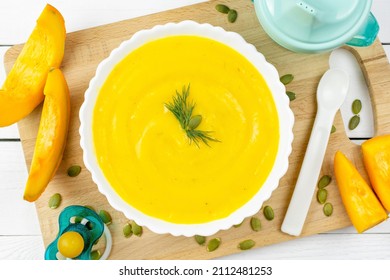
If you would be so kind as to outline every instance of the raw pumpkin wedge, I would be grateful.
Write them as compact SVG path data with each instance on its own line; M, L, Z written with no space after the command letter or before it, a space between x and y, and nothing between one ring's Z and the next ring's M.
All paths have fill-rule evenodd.
M362 150L365 168L369 176L371 184L374 190L385 209L390 212L390 135L384 135L382 136L377 136L369 140L365 141L362 145Z
M43 105L41 118L32 161L29 174L26 185L24 195L24 199L31 202L37 200L44 191L57 170L62 158L66 142L70 116L70 99L69 90L65 79L60 69L56 68L49 72L44 90L45 99Z
M58 68L62 61L64 54L66 32L63 18L59 11L52 6L47 4L41 13L38 19L35 27L27 41L23 47L7 77L0 91L0 127L11 125L25 117L44 100L43 90L49 70L52 68Z
M349 159L339 151L335 154L334 163L334 170L337 183L343 203L351 221L358 233L361 233L387 219L387 213L371 188L363 178Z

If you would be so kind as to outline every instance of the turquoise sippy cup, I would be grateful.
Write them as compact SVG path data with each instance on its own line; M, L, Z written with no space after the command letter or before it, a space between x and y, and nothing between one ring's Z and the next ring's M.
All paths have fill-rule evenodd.
M254 0L255 10L260 23L265 31L275 42L284 47L295 52L314 53L329 51L344 45L345 44L352 46L363 47L371 45L375 40L379 30L379 26L375 18L370 11L373 0L308 0L304 1L288 0Z

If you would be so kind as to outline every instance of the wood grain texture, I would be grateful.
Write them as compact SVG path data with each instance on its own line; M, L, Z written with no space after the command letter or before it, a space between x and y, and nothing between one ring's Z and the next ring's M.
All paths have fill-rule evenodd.
M112 213L113 223L109 226L113 236L114 243L111 259L207 259L237 253L237 244L244 239L250 238L256 241L256 248L294 239L279 230L293 191L309 138L316 111L315 95L319 80L328 67L328 54L299 54L290 52L277 45L264 33L257 20L251 2L246 0L239 1L223 1L240 12L238 19L234 24L229 24L225 16L215 11L214 5L222 1L213 1L148 16L120 22L67 34L66 51L62 67L70 87L71 94L72 114L68 141L62 164L46 191L36 203L45 245L53 240L58 230L57 219L60 212L65 206L77 204L94 206L96 210L105 209ZM275 218L271 223L264 219L261 213L256 214L263 222L263 228L261 232L256 233L251 230L247 218L241 227L219 232L215 235L222 239L221 248L209 254L203 246L198 246L192 238L176 237L155 234L146 229L141 238L133 237L126 239L122 236L122 225L128 220L123 214L110 207L104 196L100 194L89 173L83 165L78 130L80 123L78 117L79 109L83 101L84 94L99 62L108 56L112 50L138 30L150 28L157 24L182 21L187 19L210 23L241 34L248 42L253 44L278 70L281 75L288 73L294 74L295 80L286 88L297 93L297 99L290 104L295 116L293 151L289 159L290 163L288 172L282 179L278 188L266 203L274 208ZM388 109L390 102L390 72L389 65L380 42L376 41L374 45L365 49L353 50L363 66L372 96L376 117L376 134L390 133L390 117ZM321 207L314 198L301 236L306 236L349 226L350 222L343 207L334 179L328 188L330 201L334 206L334 214L328 218L323 215ZM331 135L321 174L333 175L333 155L339 148L354 162L365 178L360 149L346 137L341 117L338 113L335 120L337 132ZM41 108L39 107L27 118L18 124L27 165L30 166L39 121ZM63 202L60 208L54 211L47 207L48 198L55 192L60 192L63 196ZM5 58L5 65L8 72L22 46L15 46L8 51ZM75 178L66 177L66 169L73 164L80 164L83 168L82 174Z

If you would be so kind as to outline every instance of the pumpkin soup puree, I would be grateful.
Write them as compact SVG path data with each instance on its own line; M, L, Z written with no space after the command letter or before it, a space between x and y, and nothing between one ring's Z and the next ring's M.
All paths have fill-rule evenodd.
M194 36L171 36L148 43L132 52L115 66L100 89L93 115L93 139L98 162L107 180L122 199L143 213L168 222L183 224L203 223L226 217L250 200L266 180L274 164L279 142L279 123L272 95L263 78L248 60L230 47L210 39ZM189 101L195 103L193 115L202 115L202 120L197 130L210 131L210 135L221 142L191 143L174 114L165 107L179 91L190 85Z

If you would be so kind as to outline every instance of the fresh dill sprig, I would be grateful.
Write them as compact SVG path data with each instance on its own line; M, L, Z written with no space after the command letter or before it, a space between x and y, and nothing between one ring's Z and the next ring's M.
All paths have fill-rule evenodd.
M195 107L195 103L188 100L190 89L190 85L187 87L183 86L182 93L179 93L176 89L176 95L172 97L172 102L165 103L165 107L172 113L179 122L182 128L185 132L191 143L194 142L199 148L199 143L203 142L205 145L209 146L208 141L219 142L220 141L210 136L211 131L205 131L196 129L200 124L202 120L202 115L192 115Z

